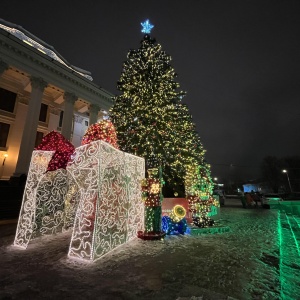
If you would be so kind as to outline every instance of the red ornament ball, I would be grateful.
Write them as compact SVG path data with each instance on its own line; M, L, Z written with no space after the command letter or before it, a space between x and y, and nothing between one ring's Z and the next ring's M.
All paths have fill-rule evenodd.
M59 133L55 131L51 131L51 132L44 136L41 143L34 149L36 150L51 151L55 151L55 152L50 161L48 165L47 171L53 171L61 168L66 169L67 164L75 150L75 148L72 143L67 140L64 136Z
M88 144L93 141L102 140L110 144L117 149L119 149L119 147L117 143L117 136L115 128L113 124L110 120L103 120L99 122L91 125L90 125L87 130L83 137L82 141L82 145Z

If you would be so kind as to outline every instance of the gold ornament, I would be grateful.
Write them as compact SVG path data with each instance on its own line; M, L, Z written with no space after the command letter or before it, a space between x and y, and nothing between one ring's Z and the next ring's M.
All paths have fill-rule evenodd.
M160 190L160 186L159 183L153 183L150 187L150 193L153 194L158 194Z
M174 222L178 222L182 220L185 216L186 215L186 211L184 207L180 205L175 205L170 214L170 217Z

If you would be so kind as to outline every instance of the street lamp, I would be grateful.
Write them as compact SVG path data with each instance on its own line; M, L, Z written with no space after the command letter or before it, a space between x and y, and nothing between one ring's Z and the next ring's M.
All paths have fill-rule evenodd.
M291 185L290 181L287 170L286 171L285 169L281 171L284 173L286 173L289 185L291 193L292 191Z
M217 183L218 178L216 177L214 177L213 180L214 180L213 184L216 186L218 186L218 181Z

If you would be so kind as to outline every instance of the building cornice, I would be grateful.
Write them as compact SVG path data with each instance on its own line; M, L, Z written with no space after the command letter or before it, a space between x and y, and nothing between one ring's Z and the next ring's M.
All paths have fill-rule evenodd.
M66 59L61 56L54 48L54 47L48 44L32 34L21 26L16 24L11 23L0 18L0 28L8 32L16 37L22 41L33 47L57 61L69 68L73 70L82 76L92 81L91 73L87 71L83 70L68 63Z
M28 45L8 32L0 28L0 53L2 60L6 63L22 70L27 73L31 74L33 76L42 76L44 80L59 87L64 90L71 91L80 98L88 100L92 104L100 105L104 109L108 109L112 106L114 102L112 98L114 95L98 86L94 83L80 75L76 72L71 70L59 62L44 54L33 47Z

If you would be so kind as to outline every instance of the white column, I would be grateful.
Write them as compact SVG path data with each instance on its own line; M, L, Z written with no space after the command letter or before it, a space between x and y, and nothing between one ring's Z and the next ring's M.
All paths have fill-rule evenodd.
M3 61L0 59L0 75L1 77L2 73L4 73L4 70L5 72L8 68L9 67L8 64L7 64Z
M78 97L72 93L68 92L65 92L64 95L64 99L65 101L64 106L64 110L62 127L61 134L68 140L70 140L71 136L72 128L73 114L74 108L74 104Z
M22 136L19 153L18 159L15 172L13 176L18 177L22 174L27 174L32 154L34 147L39 118L40 111L43 94L43 92L47 84L42 78L30 77L32 89L25 123Z
M95 123L97 123L98 117L98 112L100 111L100 107L98 105L94 104L90 104L89 111L89 125L91 125Z

